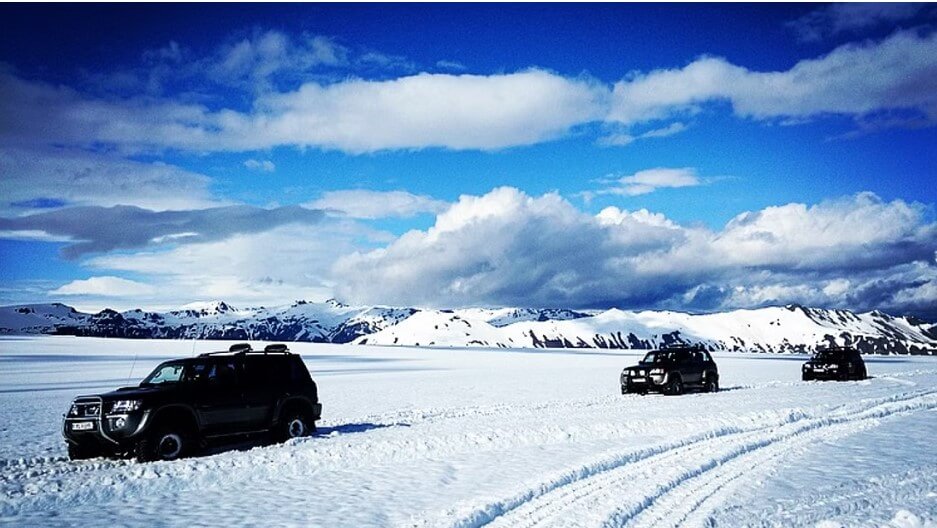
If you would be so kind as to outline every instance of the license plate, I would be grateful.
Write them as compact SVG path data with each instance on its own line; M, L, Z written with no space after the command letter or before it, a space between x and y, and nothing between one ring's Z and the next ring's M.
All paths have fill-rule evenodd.
M77 422L72 424L72 431L83 431L92 430L94 426L93 422Z
M642 383L646 381L646 378L642 377L633 377L632 379L631 377L631 382L636 383Z

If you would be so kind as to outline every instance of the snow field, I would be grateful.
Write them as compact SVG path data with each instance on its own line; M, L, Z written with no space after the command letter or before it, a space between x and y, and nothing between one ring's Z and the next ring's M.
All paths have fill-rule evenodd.
M208 526L217 524L303 526L747 526L884 525L917 521L921 527L937 518L937 454L932 439L937 421L937 362L930 358L869 358L868 369L875 379L842 383L799 382L802 356L717 353L724 392L676 397L619 395L618 374L641 355L641 351L438 349L296 344L320 387L323 416L317 436L274 447L243 443L211 455L170 463L141 464L115 460L67 461L59 429L69 401L78 394L100 392L125 384L132 364L137 381L161 360L227 347L223 342L153 341L42 337L0 339L0 519L18 525Z

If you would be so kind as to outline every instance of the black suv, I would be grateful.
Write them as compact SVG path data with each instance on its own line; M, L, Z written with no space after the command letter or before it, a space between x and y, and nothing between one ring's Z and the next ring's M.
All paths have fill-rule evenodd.
M651 391L674 395L683 394L688 387L699 388L707 392L717 392L719 387L719 379L718 368L709 353L701 347L690 347L680 346L648 352L639 364L624 369L620 377L622 394L635 393L645 394Z
M863 360L858 350L850 347L833 347L825 349L818 350L814 356L802 366L802 381L823 380L862 380L867 378L867 371Z
M228 351L203 354L195 358L173 360L162 363L136 387L126 387L102 395L76 397L65 417L63 430L71 460L106 455L133 455L140 461L171 460L190 454L210 439L261 432L272 433L280 441L312 434L321 413L316 386L300 356L290 353L285 345L269 345L262 351L253 351L247 343L231 346Z

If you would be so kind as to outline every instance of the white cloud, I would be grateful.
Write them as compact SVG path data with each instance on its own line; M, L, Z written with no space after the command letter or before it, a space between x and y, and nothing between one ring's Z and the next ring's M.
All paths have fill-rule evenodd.
M225 202L212 197L210 190L211 179L206 176L160 162L137 162L109 155L72 150L50 149L31 150L20 148L1 148L0 156L0 214L17 214L56 205L92 205L109 206L121 204L134 205L156 210L201 208L220 205Z
M49 295L76 295L106 297L136 297L149 295L155 292L155 288L150 285L113 276L97 276L82 280L75 280L49 292Z
M819 58L802 60L786 71L756 72L715 57L703 57L684 67L632 75L611 87L595 79L566 77L541 69L486 75L420 73L386 80L345 79L336 82L312 81L302 74L304 66L342 59L323 42L313 38L298 57L288 37L271 31L229 46L215 65L216 75L263 87L252 92L249 110L219 108L156 97L96 98L67 87L20 79L7 70L0 70L0 115L4 122L0 139L14 145L114 146L124 152L150 151L168 148L199 152L263 150L279 146L312 147L362 153L391 149L445 148L459 150L492 150L539 143L565 136L581 125L600 122L626 128L600 141L609 144L626 144L638 138L663 137L682 131L681 123L664 124L638 135L630 127L699 111L705 103L728 100L737 116L759 119L805 120L828 114L850 115L868 128L876 115L890 126L903 124L881 114L891 111L910 112L917 127L937 123L937 33L924 36L905 30L879 42L844 45ZM293 82L272 82L285 75Z
M926 223L922 206L897 200L887 203L867 192L814 205L790 204L742 214L720 230L682 226L661 215L642 210L631 212L609 207L592 217L553 193L533 198L513 188L499 188L483 196L464 196L438 217L435 225L425 231L410 231L382 249L353 253L337 260L333 272L338 294L354 301L445 306L475 305L685 307L689 301L698 309L751 306L771 302L802 302L859 308L901 304L895 293L914 287L917 297L926 297L927 290L917 285L934 270L933 255L937 245L937 224Z
M317 35L302 35L298 40L283 32L271 30L256 33L251 36L221 47L214 55L199 61L199 70L204 71L214 81L229 85L247 85L259 91L267 91L274 87L274 77L278 75L294 76L320 66L340 66L348 63L349 50L328 37Z
M642 133L635 135L625 132L614 133L599 139L598 144L605 146L626 146L639 139L669 137L684 131L689 127L685 123L679 122L675 122L663 127L652 129Z
M234 235L223 240L182 245L168 249L102 255L85 261L84 265L98 272L132 273L160 286L158 290L136 299L137 304L149 307L177 307L185 302L221 299L243 306L278 305L298 299L322 300L332 296L334 286L327 273L337 256L354 251L362 239L383 240L383 234L366 229L353 223L332 221L321 226L287 225L259 233Z
M702 185L702 182L693 168L654 168L644 170L612 180L613 185L593 192L595 194L609 194L635 196L650 193L661 188L678 188Z
M244 162L244 166L250 170L266 172L273 172L276 170L276 166L273 161L267 160L263 160L249 159Z
M312 208L333 211L352 218L367 219L373 219L393 217L410 217L423 213L439 213L447 207L448 203L425 195L417 195L403 191L378 191L359 189L355 190L342 190L325 192L320 198L305 205Z
M899 32L882 41L842 45L823 57L800 61L787 71L757 72L730 63L723 58L703 57L680 69L657 70L616 83L610 120L628 124L668 118L682 113L698 111L701 104L719 100L729 101L737 115L759 119L787 117L806 118L827 114L859 116L882 110L913 110L929 116L933 123L937 116L937 32L923 37L913 32Z
M844 33L852 33L886 24L892 24L913 18L926 8L926 4L897 2L893 3L840 3L825 5L785 25L795 32L800 40L806 42L813 42Z

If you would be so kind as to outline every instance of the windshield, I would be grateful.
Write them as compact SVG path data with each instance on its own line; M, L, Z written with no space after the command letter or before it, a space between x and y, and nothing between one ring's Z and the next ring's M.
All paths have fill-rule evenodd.
M842 356L842 354L835 351L825 350L817 352L813 359L819 361L828 361L826 362L838 361Z
M160 365L149 375L141 382L141 385L157 385L167 383L178 383L182 378L184 367L184 363L178 362L166 363Z
M641 361L641 363L647 363L651 364L668 362L670 353L664 352L655 351L653 352L649 352Z

